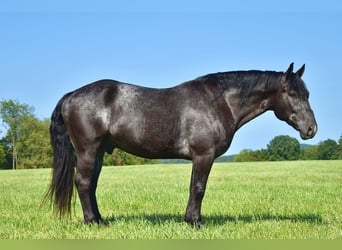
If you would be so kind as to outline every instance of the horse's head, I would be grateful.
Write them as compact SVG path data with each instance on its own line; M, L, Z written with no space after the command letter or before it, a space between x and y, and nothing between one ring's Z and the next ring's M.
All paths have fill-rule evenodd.
M293 62L289 67L287 71L282 75L280 84L276 95L273 101L273 108L276 116L281 120L286 121L290 125L300 132L301 139L308 139L313 138L317 131L317 124L312 110L308 101L309 93L305 86L304 82L301 78L303 74L305 69L305 64L295 73L293 73Z

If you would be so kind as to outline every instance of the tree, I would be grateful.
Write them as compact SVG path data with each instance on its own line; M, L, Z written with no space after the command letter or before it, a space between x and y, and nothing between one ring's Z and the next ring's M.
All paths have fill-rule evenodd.
M27 119L33 117L33 113L34 109L26 104L21 104L15 100L4 100L0 102L0 117L3 124L7 130L7 136L9 140L9 145L12 150L12 169L16 169L18 161L17 155L18 157L17 142L20 135L22 126Z
M117 166L130 165L134 165L153 164L160 163L160 160L142 158L128 153L120 149L115 149L111 155L107 154L105 154L104 158L103 165L108 166Z
M301 150L301 154L300 159L305 160L317 160L318 158L317 152L318 150L318 146L314 145L316 146L314 146L307 148Z
M267 152L265 149L257 150L254 151L249 149L243 149L239 154L234 156L234 161L237 162L257 161L267 161Z
M268 159L272 161L293 160L298 160L300 155L300 145L297 139L293 138L289 136L281 135L282 136L277 136L273 138L267 146Z
M342 159L342 136L340 136L339 141L339 159Z
M5 168L6 166L7 161L6 158L6 153L5 146L2 144L0 144L0 168Z
M12 151L10 147L7 145L9 145L8 141L6 137L5 137L0 140L0 169L11 169L12 167Z
M339 157L339 146L336 141L331 139L327 139L327 140L320 142L317 149L317 156L319 160L331 160L338 159Z
M52 148L50 144L49 128L50 122L48 119L40 120L34 117L30 117L22 124L20 136L17 143L18 156L17 154L18 162L18 168L47 168L52 166Z

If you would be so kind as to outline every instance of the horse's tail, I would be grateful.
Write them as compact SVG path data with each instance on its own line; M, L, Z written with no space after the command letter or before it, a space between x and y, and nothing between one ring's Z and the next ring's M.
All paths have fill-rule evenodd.
M53 150L53 166L52 181L46 196L53 204L54 210L60 217L66 214L71 215L71 201L73 193L74 179L75 172L74 167L75 166L74 149L72 145L69 137L67 133L61 111L61 107L66 96L61 99L54 110L52 114L50 128L50 137Z

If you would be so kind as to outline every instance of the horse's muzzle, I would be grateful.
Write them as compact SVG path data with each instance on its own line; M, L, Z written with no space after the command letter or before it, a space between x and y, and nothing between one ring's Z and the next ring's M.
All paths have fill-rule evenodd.
M301 131L300 134L301 138L305 140L313 138L317 132L317 125L315 124L310 126L309 127L307 130L308 131Z

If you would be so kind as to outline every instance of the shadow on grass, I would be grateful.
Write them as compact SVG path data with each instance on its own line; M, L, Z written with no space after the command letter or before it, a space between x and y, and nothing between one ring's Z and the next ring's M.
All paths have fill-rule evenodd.
M284 215L262 214L247 214L243 215L236 216L222 215L216 215L202 216L204 224L213 225L223 225L227 223L237 223L241 222L246 223L252 223L266 221L283 221L300 222L314 224L323 224L323 219L320 215L314 214L304 214ZM175 214L138 214L136 215L130 215L126 216L122 215L117 216L113 215L106 218L105 221L110 224L123 221L125 222L142 221L147 221L147 222L155 225L171 223L184 223L184 216Z

